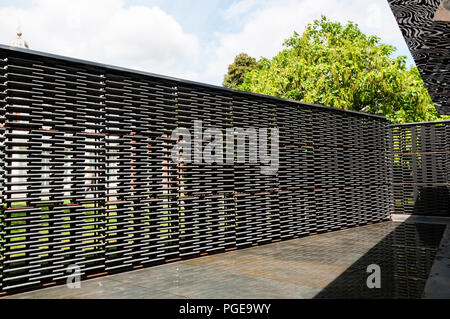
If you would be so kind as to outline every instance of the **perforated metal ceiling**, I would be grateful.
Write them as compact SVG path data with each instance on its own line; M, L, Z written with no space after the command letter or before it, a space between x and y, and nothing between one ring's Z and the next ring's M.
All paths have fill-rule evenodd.
M450 84L450 0L387 0L396 18L407 44L411 52L436 108L440 114L450 115L450 92L449 88Z

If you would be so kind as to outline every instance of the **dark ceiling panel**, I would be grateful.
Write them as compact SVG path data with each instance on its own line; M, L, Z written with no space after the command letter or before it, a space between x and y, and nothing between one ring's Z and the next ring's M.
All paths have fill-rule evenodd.
M450 19L450 0L387 0L399 25L408 46L425 83L436 108L440 114L450 115Z

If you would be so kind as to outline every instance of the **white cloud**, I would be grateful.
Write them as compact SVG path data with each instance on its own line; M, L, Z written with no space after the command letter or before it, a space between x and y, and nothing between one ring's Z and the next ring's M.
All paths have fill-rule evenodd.
M253 8L258 5L260 5L264 2L266 1L262 0L241 0L231 4L223 13L223 17L226 19L230 19L237 18L248 12Z
M358 24L363 32L381 37L382 41L405 48L404 40L386 1L382 0L373 1L325 0L280 0L266 2L264 7L256 11L246 21L241 31L235 33L217 34L218 41L214 49L216 57L208 64L206 72L210 77L216 76L217 82L221 81L222 77L218 78L217 74L222 75L226 73L227 67L233 60L235 55L241 52L245 52L257 58L261 56L271 57L281 50L283 41L292 35L294 30L300 33L304 31L306 25L324 14L330 19L344 23L350 20ZM252 0L243 0L229 7L228 13L239 14L238 8L245 9ZM400 53L407 54L407 50Z
M177 21L158 7L132 6L126 6L123 0L34 0L29 8L0 7L0 43L9 44L14 38L16 28L19 20L25 37L32 49L133 68L168 75L187 78L198 78L196 71L200 52L199 38L185 32Z
M236 0L224 11L217 9L211 19L205 19L204 31L194 35L186 32L178 21L158 6L151 7L142 5L127 6L127 0L31 0L30 6L17 8L14 4L0 7L0 43L8 44L14 39L17 25L20 19L25 38L32 49L126 67L183 78L217 84L221 83L229 65L238 53L245 52L257 58L262 56L273 57L282 47L282 42L292 35L293 31L303 32L306 25L324 14L331 19L343 22L351 20L359 24L364 32L379 35L383 40L401 48L400 53L409 54L394 18L385 0ZM198 8L192 6L192 12L178 12L178 17L185 17L183 26L189 28L191 23L187 17L192 17ZM171 11L181 10L177 6ZM222 30L233 30L228 33Z
M382 29L384 20L383 18L382 11L379 5L375 3L371 3L371 5L370 3L366 9L367 23L367 24L373 28L378 29Z

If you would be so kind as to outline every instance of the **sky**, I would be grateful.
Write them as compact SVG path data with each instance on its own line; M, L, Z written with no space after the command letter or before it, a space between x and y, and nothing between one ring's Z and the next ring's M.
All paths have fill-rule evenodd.
M350 21L356 22L364 33L380 37L382 42L396 46L398 50L395 55L408 56L407 65L415 65L386 0L105 0L0 0L0 44L9 44L14 40L18 25L31 49L41 51L175 77L217 85L221 85L228 66L237 54L244 52L256 58L275 56L282 48L282 43L296 31L302 34L306 25L323 15L332 20L344 23Z

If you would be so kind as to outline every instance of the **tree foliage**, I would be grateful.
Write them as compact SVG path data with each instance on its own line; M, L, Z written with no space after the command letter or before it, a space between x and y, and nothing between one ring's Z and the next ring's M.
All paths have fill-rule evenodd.
M245 53L239 53L235 58L234 62L228 66L228 73L224 77L223 86L229 88L237 88L243 83L244 77L247 73L255 68L257 63L255 58L249 56Z
M395 123L442 120L434 107L417 68L415 67L407 68L405 56L393 57L396 47L381 43L377 36L368 36L361 32L356 24L349 22L345 25L330 21L325 17L320 18L307 26L306 31L301 35L295 32L293 36L284 42L284 49L271 59L262 58L256 63L244 63L243 55L237 56L234 64L230 65L224 86L231 87L238 84L244 78L242 84L235 87L237 89L351 110L362 111L388 116Z

